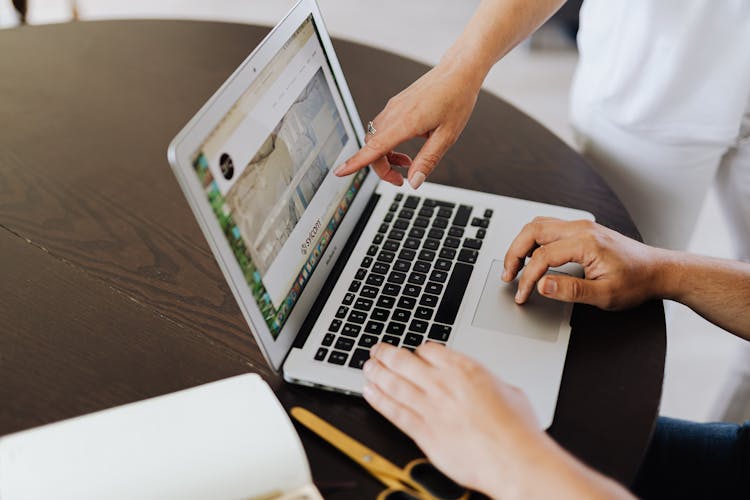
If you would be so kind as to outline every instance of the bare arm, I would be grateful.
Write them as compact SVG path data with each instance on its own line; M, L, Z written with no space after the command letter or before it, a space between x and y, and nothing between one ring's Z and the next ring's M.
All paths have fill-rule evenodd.
M462 132L472 111L483 81L492 65L535 30L563 4L565 0L483 0L461 35L441 59L439 64L389 101L384 109L373 120L376 131L375 135L368 134L363 148L336 169L337 176L349 175L370 164L380 178L397 185L403 184L402 174L391 168L391 164L408 167L408 179L413 188L418 188ZM400 144L414 137L422 137L427 139L414 160L393 151Z
M657 291L657 295L683 303L711 322L736 335L750 341L750 264L740 262L688 254L683 252L665 251L664 262L658 272L658 282L660 287Z
M702 256L650 247L590 221L566 221L550 218L539 217L524 227L506 252L503 279L509 281L515 278L523 268L518 281L517 303L525 303L535 286L541 295L563 301L587 303L605 309L624 309L653 298L671 299L685 304L713 323L738 336L750 340L750 264ZM584 267L585 279L546 275L547 269L574 261Z

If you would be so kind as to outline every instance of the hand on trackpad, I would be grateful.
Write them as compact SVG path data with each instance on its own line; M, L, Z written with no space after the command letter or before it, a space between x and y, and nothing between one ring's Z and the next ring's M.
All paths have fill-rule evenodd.
M534 291L525 304L519 305L515 303L514 298L517 287L517 282L506 283L501 280L501 276L503 269L503 262L499 260L494 260L490 269L472 321L472 325L479 328L496 331L503 333L523 336L551 342L556 342L562 321L567 318L566 310L568 304L543 297Z

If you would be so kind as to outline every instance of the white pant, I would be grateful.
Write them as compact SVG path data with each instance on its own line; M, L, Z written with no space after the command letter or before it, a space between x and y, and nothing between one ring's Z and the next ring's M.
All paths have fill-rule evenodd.
M611 123L606 116L587 112L582 108L573 110L573 116L586 118L574 122L582 153L589 159L595 169L610 185L631 215L646 243L664 248L683 249L687 246L709 189L715 182L722 208L729 224L734 241L737 258L750 261L750 104L746 109L735 144L729 148L719 143L710 141L700 142L654 140L646 135L624 129ZM575 109L577 104L574 98L572 104Z

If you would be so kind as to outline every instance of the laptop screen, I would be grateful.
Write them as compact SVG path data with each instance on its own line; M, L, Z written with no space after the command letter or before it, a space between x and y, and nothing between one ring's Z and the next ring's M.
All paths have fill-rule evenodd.
M217 219L275 341L369 171L365 168L356 175L345 178L337 178L331 171L360 147L311 15L309 16L264 67L253 68L257 76L191 157L192 164Z

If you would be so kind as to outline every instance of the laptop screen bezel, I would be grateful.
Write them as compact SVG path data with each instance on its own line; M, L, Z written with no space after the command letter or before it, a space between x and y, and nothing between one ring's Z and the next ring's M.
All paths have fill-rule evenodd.
M310 16L334 78L347 114L355 133L358 146L362 147L365 132L317 4L314 0L300 0L285 17L263 40L197 113L171 143L168 152L168 158L183 191L261 351L275 372L279 370L316 298L338 258L377 185L379 179L371 171L365 178L350 206L278 335L274 338L254 298L229 244L213 212L204 190L195 174L192 157L221 120L257 77L263 67L268 64L304 21Z

